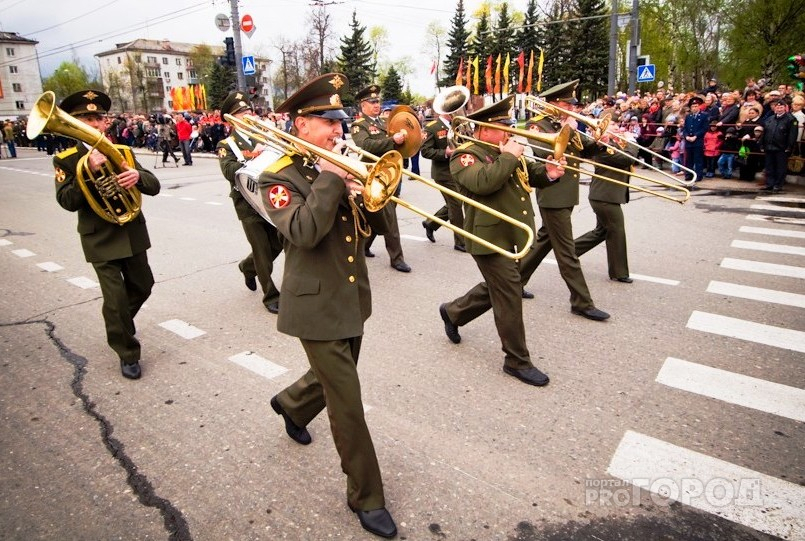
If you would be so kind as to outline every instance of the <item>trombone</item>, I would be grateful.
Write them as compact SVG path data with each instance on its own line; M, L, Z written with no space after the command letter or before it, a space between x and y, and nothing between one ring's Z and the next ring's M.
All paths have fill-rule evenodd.
M358 161L314 145L280 130L255 116L248 115L241 119L225 113L224 119L256 141L288 154L300 154L307 163L313 164L321 158L336 165L350 174L364 186L363 198L366 209L372 212L378 211L391 201L417 214L435 222L499 254L511 259L521 259L530 249L534 239L534 232L531 227L509 216L403 168L401 154L394 150L385 153L382 157L378 157L353 145L346 145L349 149L373 160L374 164ZM433 215L393 195L404 173L410 177L512 225L526 232L527 240L518 252L511 252Z
M454 129L456 138L497 148L497 146L470 136L459 133L464 126L463 122L474 122L475 126L488 127L521 136L527 139L554 145L554 152L560 149L562 150L558 157L554 154L555 159L561 158L564 148L560 146L563 140L566 148L568 134L572 129L565 124L560 132L553 134L547 134L503 126L497 124L474 121L465 117L458 117L458 124ZM570 165L564 165L564 169L590 175L597 178L678 203L683 204L690 198L690 192L685 188L680 186L667 183L591 160L575 156L574 159L582 163L590 164L596 167L623 174L628 172L631 176L675 190L680 191L683 195L681 199L677 198L636 185L614 179L594 172L590 172ZM549 164L552 160L536 156L528 156L524 155L521 157ZM544 152L546 148L529 143L525 144L531 148L540 152Z
M606 147L612 152L617 152L628 156L634 161L634 157L626 153L621 149L630 141L619 134L610 131L609 135L617 139L621 148L600 141L601 137L606 133L611 121L610 114L606 115L600 119L595 119L564 109L555 106L534 96L525 96L526 110L536 114L547 114L554 117L564 115L575 119L591 128L592 134L584 132L576 132L586 137L592 137L597 143ZM681 164L676 165L693 176L690 181L682 180L674 176L667 174L662 170L646 163L647 167L665 177L685 186L691 186L696 182L697 178L695 171ZM641 150L670 165L672 162L668 158L645 147L641 146Z

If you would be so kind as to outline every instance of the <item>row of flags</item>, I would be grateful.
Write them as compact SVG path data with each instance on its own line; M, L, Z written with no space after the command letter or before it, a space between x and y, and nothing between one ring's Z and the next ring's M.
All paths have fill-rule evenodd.
M487 57L484 73L485 90L480 89L480 60L477 56L473 59L468 58L465 65L465 58L461 58L456 77L455 84L459 86L465 86L474 94L497 94L506 95L510 93L509 87L511 79L509 75L510 69L510 54L506 53L505 61L500 53L495 60L491 54ZM517 79L517 93L531 93L532 89L534 61L534 52L532 49L526 69L525 52L521 51L516 59L519 69L519 75ZM536 92L541 91L541 84L544 61L544 52L540 48L537 70Z
M172 108L176 111L185 111L202 109L207 110L207 96L205 84L200 85L191 85L183 87L175 87L170 89L170 94L173 104Z

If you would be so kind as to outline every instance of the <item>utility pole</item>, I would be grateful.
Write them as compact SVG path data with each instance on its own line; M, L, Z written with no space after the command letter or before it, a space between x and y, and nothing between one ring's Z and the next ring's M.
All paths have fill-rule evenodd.
M286 55L291 53L291 51L287 51L281 48L279 48L282 54L283 58L282 63L283 61L283 70L284 92L284 99L287 100L288 96L288 79Z
M639 52L640 30L639 25L638 10L639 0L633 0L632 4L631 19L632 32L630 44L629 61L628 94L633 95L636 89L637 69L637 59Z
M240 19L237 4L238 0L230 0L231 10L231 15L233 30L233 34L235 53L235 67L237 79L237 90L244 92L246 91L246 83L245 76L242 69L242 50L240 26Z
M619 16L618 11L618 0L612 0L612 5L610 19L610 34L609 53L608 76L608 88L607 93L610 97L614 96L615 92L617 73L617 59L618 29L619 31L618 20Z

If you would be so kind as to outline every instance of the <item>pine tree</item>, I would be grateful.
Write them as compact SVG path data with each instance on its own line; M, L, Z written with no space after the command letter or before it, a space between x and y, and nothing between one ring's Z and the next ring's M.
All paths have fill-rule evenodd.
M571 56L572 44L567 22L563 22L571 16L567 0L553 0L548 17L548 21L557 21L556 23L548 25L543 35L544 39L544 52L545 58L542 89L544 90L556 84L572 80L577 77L577 71L575 65L576 59Z
M381 82L382 92L384 100L400 102L402 99L403 89L401 77L393 65L390 66L386 75Z
M477 24L469 45L469 56L473 58L479 57L479 68L486 65L487 57L493 54L494 46L494 35L491 31L489 21L490 15L487 10L483 10Z
M232 68L215 63L212 67L209 77L209 83L207 95L208 97L208 105L213 109L219 109L229 92L237 87L236 74L233 68Z
M570 79L580 78L580 83L577 92L577 98L593 99L606 93L608 82L609 39L608 35L609 21L607 17L600 17L608 12L603 0L576 0L578 4L578 12L573 15L582 19L571 24L571 53L575 73Z
M515 31L511 28L512 20L509 14L507 2L503 2L500 6L499 14L493 35L494 37L492 54L501 54L504 60L507 53L517 55L514 53L515 43Z
M347 76L350 83L348 92L341 97L346 104L354 104L354 94L371 83L373 79L372 65L373 61L373 52L370 44L364 35L366 30L366 26L360 26L355 11L353 11L353 17L350 24L351 34L341 38L340 54L337 59L339 71Z
M467 29L467 22L464 6L464 0L458 0L456 11L452 21L447 44L448 55L445 60L443 69L444 77L440 82L440 86L450 86L454 84L459 66L462 58L467 62L469 32Z
M516 35L515 42L517 51L524 51L527 59L533 50L536 58L539 58L539 48L541 45L539 38L542 27L538 26L539 20L539 16L537 10L537 0L529 0L527 5L523 27Z

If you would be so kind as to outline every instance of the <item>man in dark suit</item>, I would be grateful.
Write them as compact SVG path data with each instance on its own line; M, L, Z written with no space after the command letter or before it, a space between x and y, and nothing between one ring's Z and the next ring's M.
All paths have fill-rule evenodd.
M250 160L257 158L264 151L264 146L252 140L248 135L235 128L226 139L219 142L217 149L221 171L231 185L230 196L252 251L238 266L244 277L246 285L252 291L256 290L255 275L260 283L263 293L262 303L270 313L278 314L280 294L271 277L274 262L283 249L275 227L258 213L240 192L235 181L236 173ZM232 91L222 103L221 114L229 114L238 118L252 113L251 105L245 95L239 91Z
M485 143L470 142L457 147L451 158L450 168L453 178L473 200L518 220L534 230L534 212L529 193L532 186L546 186L563 175L562 163L545 165L522 159L524 147L494 125L509 126L514 123L512 117L513 95L505 99L472 113L469 118L487 125L476 125L473 137ZM468 238L465 243L485 280L457 299L441 305L439 309L447 337L456 344L461 341L458 329L492 308L496 327L505 353L503 371L530 385L543 386L549 382L549 378L533 365L526 343L525 330L522 316L522 287L517 262ZM473 206L466 206L464 229L503 249L515 252L522 250L528 239L524 231Z
M141 211L121 225L103 217L94 210L79 186L78 171L80 167L86 177L90 172L96 177L103 177L102 168L109 168L115 157L105 155L82 141L54 157L56 198L61 207L78 214L78 230L86 260L92 264L98 277L103 298L102 314L104 319L108 344L119 356L122 375L130 379L141 378L141 346L135 335L134 317L150 295L154 282L146 251L151 246L145 219ZM111 98L96 90L84 90L66 97L59 105L65 112L103 134L108 127L107 114L111 106ZM113 146L126 159L113 180L121 190L136 189L147 195L157 195L161 186L153 173L145 169L138 163L129 147L122 145Z
M277 327L279 331L299 338L310 362L310 371L270 400L272 408L284 418L287 433L296 442L307 446L312 440L306 426L326 406L335 445L341 459L341 466L347 477L347 502L366 530L384 537L394 537L397 532L393 519L386 509L381 474L370 434L365 420L357 368L365 322L371 314L371 293L364 252L366 219L374 213L352 211L362 189L362 184L347 179L347 172L323 158L314 163L298 153L284 155L275 163L267 167L260 178L260 192L266 203L266 209L283 239L286 257L282 287L283 306L278 317ZM329 73L309 82L277 108L277 112L291 114L295 136L313 145L331 151L343 135L341 121L347 117L342 108L341 96L348 84L345 75Z
M610 178L621 182L627 185L607 181L595 176L591 180L588 199L596 217L596 227L575 239L575 254L579 257L605 240L606 246L609 278L622 283L632 283L629 273L625 227L622 205L629 202L629 184L631 170L639 149L637 143L626 141L623 150L626 154L613 151L600 153L595 158L596 163L622 170L622 174L596 165L595 174ZM617 146L617 141L610 143Z
M379 157L389 151L394 150L405 142L406 134L402 131L388 135L385 120L380 117L381 101L380 87L373 84L357 92L355 98L359 102L361 110L361 117L353 122L351 128L351 135L355 145ZM388 226L388 231L384 236L386 248L389 255L392 268L398 271L407 273L411 271L411 267L405 262L400 239L399 227L396 214L396 203L390 201L383 210ZM365 244L365 255L369 257L375 257L370 248L376 236L372 235ZM399 186L395 195L399 195Z
M685 139L685 164L688 169L692 169L695 172L697 181L702 180L704 172L704 135L708 132L710 121L709 115L700 111L700 107L704 103L704 99L700 96L694 96L688 101L689 112L685 117L683 127L683 136ZM686 171L685 180L692 180L693 176Z
M599 150L596 142L577 135L570 140L581 140L582 150L577 149L574 144L570 144L565 151L568 168L559 182L537 190L537 201L542 222L531 251L524 256L520 265L523 284L527 283L534 271L552 249L554 252L560 273L570 292L571 312L597 322L610 318L609 314L595 307L575 250L571 217L572 211L579 201L579 156L592 157ZM539 96L550 104L556 112L576 105L575 90L578 80L551 87ZM547 116L534 123L533 127L542 132L549 133L559 132L563 124L572 125L577 121L563 116L560 121L553 121ZM548 159L553 151L536 149L539 158Z

